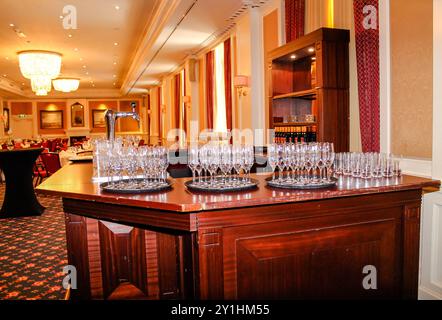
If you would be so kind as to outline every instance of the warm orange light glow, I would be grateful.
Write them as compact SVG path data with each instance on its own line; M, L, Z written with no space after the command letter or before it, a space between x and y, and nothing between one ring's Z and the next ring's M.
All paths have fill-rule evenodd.
M327 27L333 28L334 26L334 0L328 0L327 5Z

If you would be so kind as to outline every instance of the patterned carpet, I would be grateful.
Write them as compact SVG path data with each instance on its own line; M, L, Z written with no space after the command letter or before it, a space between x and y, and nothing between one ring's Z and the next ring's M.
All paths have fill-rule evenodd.
M47 196L39 196L39 201L46 209L43 215L39 217L28 217L9 219L0 219L0 299L7 299L20 300L24 299L31 300L43 299L48 300L64 298L65 292L62 286L62 281L64 277L62 270L67 264L66 250L65 227L60 198ZM0 203L3 203L4 189L4 183L0 187Z

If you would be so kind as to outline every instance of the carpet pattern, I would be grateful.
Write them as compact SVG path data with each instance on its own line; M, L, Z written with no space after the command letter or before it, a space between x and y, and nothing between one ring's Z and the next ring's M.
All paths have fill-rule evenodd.
M67 260L65 230L64 217L60 198L49 196L38 196L39 201L46 209L43 215L38 217L26 217L7 219L0 219L0 299L27 300L45 299L43 300L63 299L66 291L62 286L62 281L65 276L62 271L63 267L67 265ZM4 183L0 187L0 203L3 203L4 189Z

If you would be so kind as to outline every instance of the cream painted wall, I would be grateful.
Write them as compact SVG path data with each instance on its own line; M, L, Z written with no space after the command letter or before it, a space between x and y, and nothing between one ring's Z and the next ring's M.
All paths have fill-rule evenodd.
M237 75L242 75L251 76L251 65L250 61L251 51L250 24L250 18L249 14L245 14L238 22L234 31L236 42L236 69ZM251 116L252 109L251 104L251 95L254 93L248 90L248 94L240 98L235 94L237 101L237 112L238 120L240 124L239 128L243 129L252 127Z

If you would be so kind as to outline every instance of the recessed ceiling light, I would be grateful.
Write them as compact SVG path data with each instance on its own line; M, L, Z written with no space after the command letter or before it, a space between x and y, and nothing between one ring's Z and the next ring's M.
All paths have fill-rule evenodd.
M116 75L113 75L114 78L116 78Z
M71 38L72 38L72 34L69 34L68 37Z
M16 26L12 23L9 24L10 27L13 27Z
M118 42L114 42L114 46L118 46Z
M74 48L74 51L78 51L78 48Z
M89 73L87 70L85 74L88 75Z
M78 59L81 61L83 61L83 58L81 57Z
M59 18L62 19L65 17L62 15L60 15Z
M7 74L3 74L3 77L7 77Z
M312 47L307 50L312 53L313 52L316 50Z
M120 8L118 5L116 5L113 7L117 10L121 9Z
M86 68L86 65L81 66L84 68Z
M113 62L113 65L117 65L117 62Z
M298 57L294 54L289 57L293 60L297 58Z

